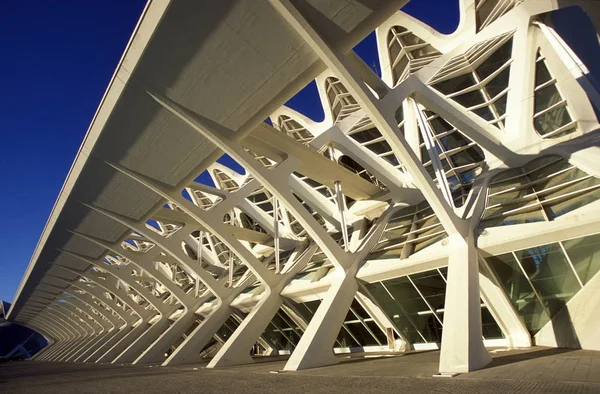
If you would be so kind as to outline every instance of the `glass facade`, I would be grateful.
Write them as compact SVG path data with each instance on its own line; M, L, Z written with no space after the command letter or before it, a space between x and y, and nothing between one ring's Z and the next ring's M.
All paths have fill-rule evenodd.
M521 0L476 0L476 18L477 30L479 31L487 26L514 7Z
M567 106L567 102L562 96L557 85L557 81L552 75L545 61L545 57L538 50L536 62L534 100L534 114L533 121L535 130L544 138L552 138L559 137L574 132L577 125L572 119Z
M355 298L351 304L335 342L334 348L353 348L371 346L387 346L387 337L374 320ZM308 325L314 315L321 302L320 300L316 300L303 303L296 304L296 309Z
M286 312L283 308L280 308L275 315L261 336L274 350L285 350L292 351L298 343L302 335L303 331Z
M429 205L425 201L417 205L398 209L391 217L379 241L368 256L368 260L372 260L396 258L402 259L407 258L410 254L415 253L447 237L447 233L443 228L437 217Z
M427 126L432 132L430 136L434 144L434 151L439 157L454 200L455 206L459 207L463 205L475 179L482 172L481 168L485 161L485 157L482 149L448 122L437 114L431 111L420 109L426 119ZM423 138L423 131L419 125L419 136L421 160L432 179L437 183L434 166Z
M334 123L337 123L352 113L360 109L360 106L344 85L336 78L332 77L328 77L325 82L325 89L327 97L333 116Z
M486 209L480 223L480 227L490 227L544 221L551 221L562 215L594 201L600 198L600 180L571 165L567 160L558 156L544 156L531 161L521 168L507 170L495 176L491 181L488 193Z
M512 49L512 39L508 36L503 36L478 44L469 50L466 55L462 56L458 59L452 59L445 68L459 67L462 59L463 74L455 77L448 78L444 76L434 77L432 86L445 95L491 124L503 130L506 111ZM481 57L488 54L490 47L497 47L482 63L475 67L472 65L478 63ZM449 74L455 76L454 72Z
M432 46L405 28L400 26L394 26L389 31L387 41L393 77L393 85L395 85L442 55Z
M487 258L488 263L520 317L533 336L557 313L563 308L566 304L600 269L600 234L530 248Z
M443 325L447 267L428 271L388 280L367 284L366 287L382 309L407 341L411 343L441 343ZM486 307L482 302L482 330L485 339L494 339L503 338L503 333Z

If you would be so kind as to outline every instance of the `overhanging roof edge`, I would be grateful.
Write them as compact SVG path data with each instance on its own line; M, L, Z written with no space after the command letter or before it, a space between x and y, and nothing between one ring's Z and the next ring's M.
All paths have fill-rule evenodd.
M32 255L31 259L13 299L10 310L7 315L7 320L11 320L13 311L20 308L21 301L20 296L32 273L43 248L65 203L71 192L75 183L87 161L88 157L123 91L133 70L128 70L123 67L126 60L128 64L137 65L146 47L172 0L148 0L148 1L117 65L106 90L94 115L81 145L71 166Z

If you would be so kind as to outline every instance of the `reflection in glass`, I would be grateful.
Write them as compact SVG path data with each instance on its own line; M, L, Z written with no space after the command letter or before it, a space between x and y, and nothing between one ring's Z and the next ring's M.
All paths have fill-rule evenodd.
M486 259L503 288L516 311L529 331L533 335L547 323L549 319L547 312L523 273L517 261L511 253L495 256L491 256Z
M437 343L441 342L446 288L445 276L447 272L447 267L384 281L367 284L367 288L384 312L393 322L405 339L411 343L433 342ZM502 332L485 305L482 305L482 321L485 339L503 338Z
M515 254L548 311L550 316L554 316L570 299L581 288L574 273L561 249L559 244L550 244L515 252Z
M600 234L599 234L589 236L562 242L567 254L571 261L577 273L583 284L588 283L594 275L596 275L600 269Z

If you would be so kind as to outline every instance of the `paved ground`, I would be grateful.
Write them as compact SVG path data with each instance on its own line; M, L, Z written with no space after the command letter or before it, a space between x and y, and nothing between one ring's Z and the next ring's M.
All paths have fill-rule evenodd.
M396 357L366 358L343 358L338 365L294 373L270 373L283 367L285 360L268 358L254 364L218 370L203 369L203 365L189 365L176 367L134 366L32 362L25 361L0 364L0 393L191 393L276 393L280 394L341 392L345 394L395 392L418 393L557 393L569 392L578 393L600 393L600 352L560 349L534 348L523 351L497 351L493 353L494 361L485 369L453 378L433 378L437 365L439 352L411 353Z

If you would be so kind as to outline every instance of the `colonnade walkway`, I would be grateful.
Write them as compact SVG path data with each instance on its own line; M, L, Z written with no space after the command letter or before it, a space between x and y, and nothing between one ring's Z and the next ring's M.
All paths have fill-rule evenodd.
M136 365L53 363L23 361L0 364L0 392L21 393L37 392L52 393L175 393L279 393L284 394L307 393L374 393L391 392L424 393L433 392L456 393L561 393L565 392L588 393L600 393L600 352L579 350L536 347L522 350L492 350L493 361L484 369L450 378L432 377L438 371L439 351L405 353L400 356L349 357L341 356L337 365L295 372L276 373L285 365L285 359L280 357L262 358L253 364L219 369L205 369L203 364L192 364L174 367L162 367L155 365Z

